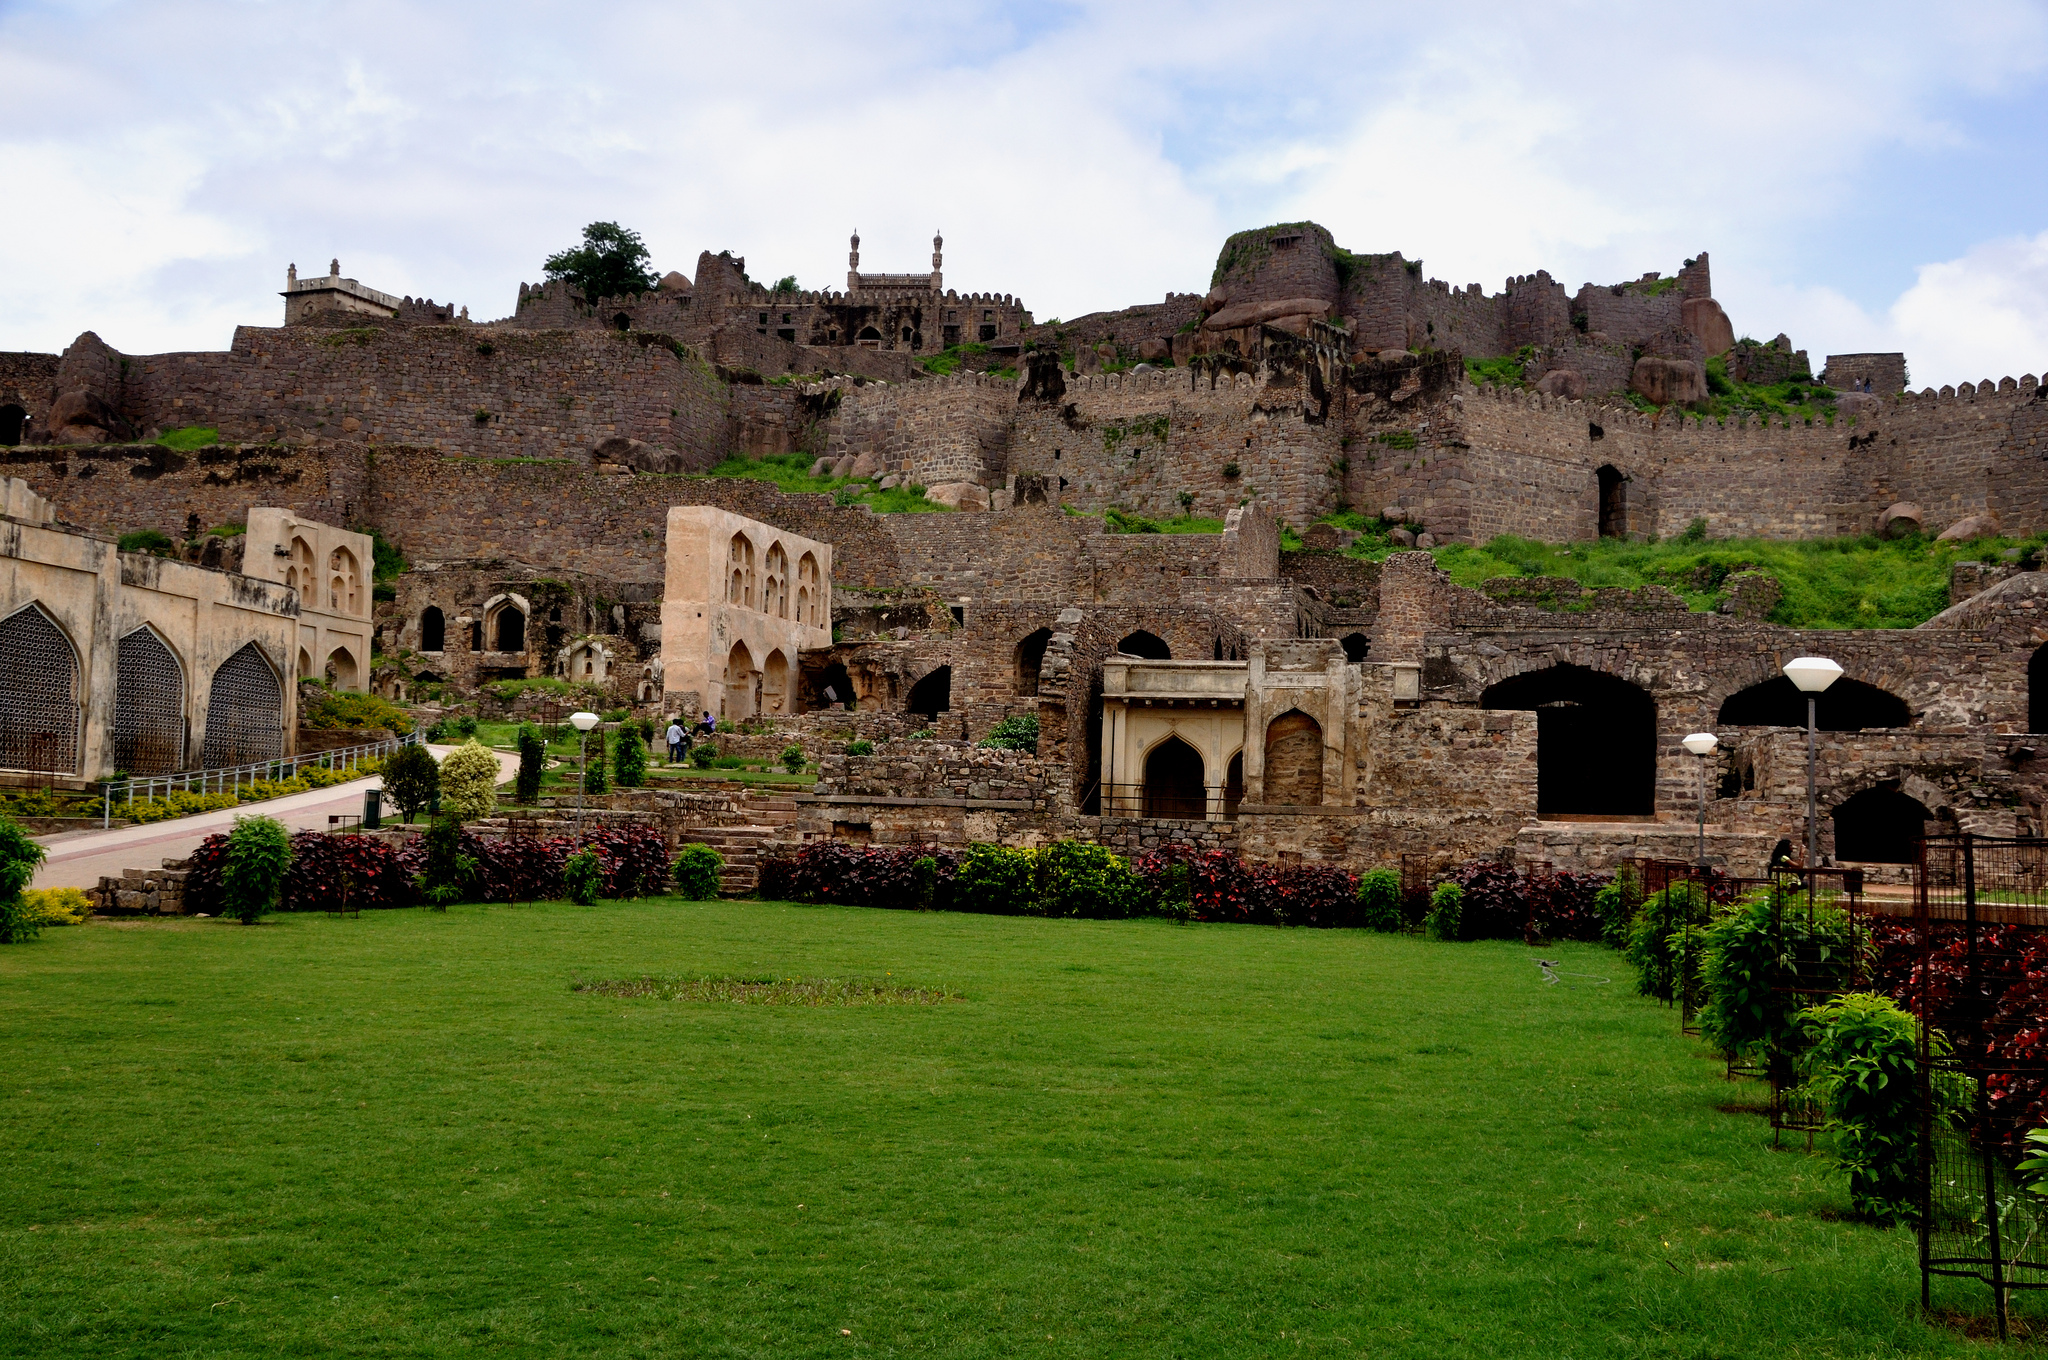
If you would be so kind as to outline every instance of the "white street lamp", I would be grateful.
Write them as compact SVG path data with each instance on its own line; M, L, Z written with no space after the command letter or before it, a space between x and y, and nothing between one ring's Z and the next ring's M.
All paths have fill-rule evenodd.
M580 849L584 794L587 781L587 735L600 721L599 714L587 711L579 711L570 715L569 722L581 733L579 749L579 776L575 832L577 843Z
M1810 871L1817 866L1816 755L1816 698L1842 675L1843 667L1828 658L1808 656L1796 658L1783 666L1782 671L1807 698L1807 846L1806 867Z
M1706 783L1706 758L1718 747L1718 736L1708 732L1695 732L1683 738L1681 743L1685 749L1699 758L1699 791L1698 834L1696 860L1702 867L1705 863L1704 846L1704 819L1707 796Z

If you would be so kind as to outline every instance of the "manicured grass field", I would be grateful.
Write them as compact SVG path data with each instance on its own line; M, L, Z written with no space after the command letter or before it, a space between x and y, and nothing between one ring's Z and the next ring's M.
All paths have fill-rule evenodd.
M1919 1320L1913 1237L1845 1220L1845 1190L1815 1155L1772 1149L1756 1103L1662 1008L1631 995L1610 952L1565 944L1542 953L1613 984L1545 986L1528 948L1306 930L1051 921L764 904L663 902L277 918L254 929L212 921L96 923L0 950L0 1074L6 1172L0 1200L0 1353L45 1356L1002 1356L1749 1357L1967 1354L1982 1346ZM960 997L931 1004L777 1004L575 993L572 982L644 976L872 980ZM674 997L833 998L865 988L652 988Z

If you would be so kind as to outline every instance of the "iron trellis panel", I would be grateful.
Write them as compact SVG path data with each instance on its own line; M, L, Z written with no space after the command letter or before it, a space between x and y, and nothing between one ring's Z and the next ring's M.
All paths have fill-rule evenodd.
M41 609L30 604L0 622L0 767L49 773L77 771L79 760L78 666L75 654L64 634Z
M138 628L119 641L114 721L115 762L118 769L134 774L164 774L180 769L184 755L184 684L182 670L168 646L149 628Z
M244 764L279 758L282 754L283 695L277 677L251 642L235 653L215 671L211 684L202 763L209 768Z

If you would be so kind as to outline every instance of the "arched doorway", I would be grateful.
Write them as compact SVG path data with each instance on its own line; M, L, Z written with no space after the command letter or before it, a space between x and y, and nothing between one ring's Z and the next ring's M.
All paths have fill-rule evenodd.
M763 665L762 698L762 711L767 714L782 714L790 711L788 706L789 664L783 652L779 648L770 653Z
M1537 712L1538 815L1589 816L1642 816L1654 813L1656 768L1656 704L1648 692L1616 676L1569 664L1520 674L1493 685L1482 694L1482 708L1530 710Z
M310 653L303 647L298 650L295 677L301 680L311 678L313 674L313 665Z
M736 642L730 651L725 668L724 685L725 695L723 716L736 721L753 718L755 711L755 689L758 676L749 650L743 642Z
M1628 479L1617 469L1610 465L1604 465L1597 470L1598 492L1598 533L1600 537L1619 537L1625 535L1627 528L1626 488Z
M161 774L176 771L184 763L184 673L170 647L146 625L121 638L117 656L117 686L114 709L114 758L117 769L133 774Z
M1137 630L1127 635L1118 642L1117 648L1119 652L1145 659L1158 660L1171 660L1171 652L1167 643L1149 631Z
M420 651L438 654L444 650L445 638L445 616L438 607L429 606L421 612L419 629Z
M1038 690L1044 654L1052 635L1049 629L1041 628L1021 639L1015 650L1015 682L1017 695L1035 696Z
M0 446L15 446L21 443L27 419L27 413L24 407L17 404L0 405Z
M880 348L882 337L878 329L873 326L865 326L857 333L856 341L858 346L868 348Z
M254 643L246 644L218 667L211 678L202 762L208 769L275 759L282 754L283 695L278 677Z
M617 331L626 332L631 329L631 318L626 312L619 312L612 318L612 324Z
M1912 714L1905 701L1877 686L1843 676L1818 695L1815 710L1816 730L1838 732L1911 726ZM1718 713L1718 725L1805 727L1807 719L1806 694L1781 675L1731 694L1723 703Z
M1307 806L1321 805L1323 798L1323 735L1319 722L1298 710L1290 710L1274 720L1268 727L1265 740L1265 778L1264 801L1268 804Z
M1355 664L1364 662L1367 658L1369 650L1369 639L1364 633L1355 632L1342 637L1341 643L1348 663Z
M1232 755L1227 766L1223 792L1224 815L1226 819L1236 820L1243 800L1244 790L1243 753L1241 749Z
M492 650L503 653L523 653L526 649L526 613L516 605L506 604L499 607L492 619Z
M931 671L913 686L906 704L906 711L932 718L950 709L951 665L943 665Z
M0 767L41 772L75 772L78 766L79 716L77 656L66 634L42 608L32 602L0 621Z
M818 676L817 686L818 704L828 708L835 703L845 705L848 710L853 710L855 703L855 693L848 671L842 663L832 662L825 666Z
M1838 862L1916 863L1930 813L1923 804L1900 791L1896 785L1880 785L1852 796L1833 809L1835 833L1835 857Z
M2029 662L2028 671L2029 698L2028 703L2028 732L2033 733L2048 732L2048 643L2035 650Z
M1200 818L1206 816L1207 804L1204 764L1200 752L1177 736L1170 736L1153 747L1146 757L1144 767L1143 816L1162 818Z
M347 647L338 647L331 652L325 664L324 673L329 684L337 689L354 690L359 688L359 666Z

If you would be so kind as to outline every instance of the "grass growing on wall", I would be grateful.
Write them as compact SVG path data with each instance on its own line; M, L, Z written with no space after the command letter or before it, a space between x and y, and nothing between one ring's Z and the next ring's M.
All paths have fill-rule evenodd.
M217 427L189 426L168 430L159 435L156 442L160 446L177 451L188 451L219 444L219 433Z
M1951 569L1957 561L2006 562L2005 552L2016 549L2022 561L2048 553L2048 535L1938 543L1918 535L1889 541L1872 536L1810 540L1708 539L1683 535L1656 543L1609 539L1560 545L1504 535L1479 546L1447 545L1431 550L1438 563L1459 584L1476 588L1489 578L1547 576L1570 578L1589 588L1667 586L1697 611L1715 610L1724 598L1726 578L1740 571L1761 571L1775 578L1784 594L1768 620L1785 626L1812 628L1911 628L1947 608ZM1324 520L1364 534L1347 550L1350 555L1375 561L1404 549L1387 538L1382 523L1351 512Z
M1440 945L1396 935L1147 921L1093 922L661 899L657 901L277 916L256 927L183 919L88 924L0 950L0 1042L8 1056L9 1193L0 1197L0 1349L11 1355L1251 1357L1968 1356L1989 1349L1919 1315L1914 1236L1850 1220L1847 1186L1818 1155L1772 1148L1756 1084L1736 1085L1666 1009L1619 984L1617 955L1582 943L1546 948L1577 985L1547 986L1519 941ZM943 994L937 1005L825 1004L864 987ZM1981 1285L1937 1282L1936 1307L1986 1306Z
M769 481L786 493L832 494L841 505L865 505L877 513L923 513L947 511L951 508L926 499L923 486L896 487L884 492L867 480L809 475L817 456L803 451L783 454L734 455L697 476Z

